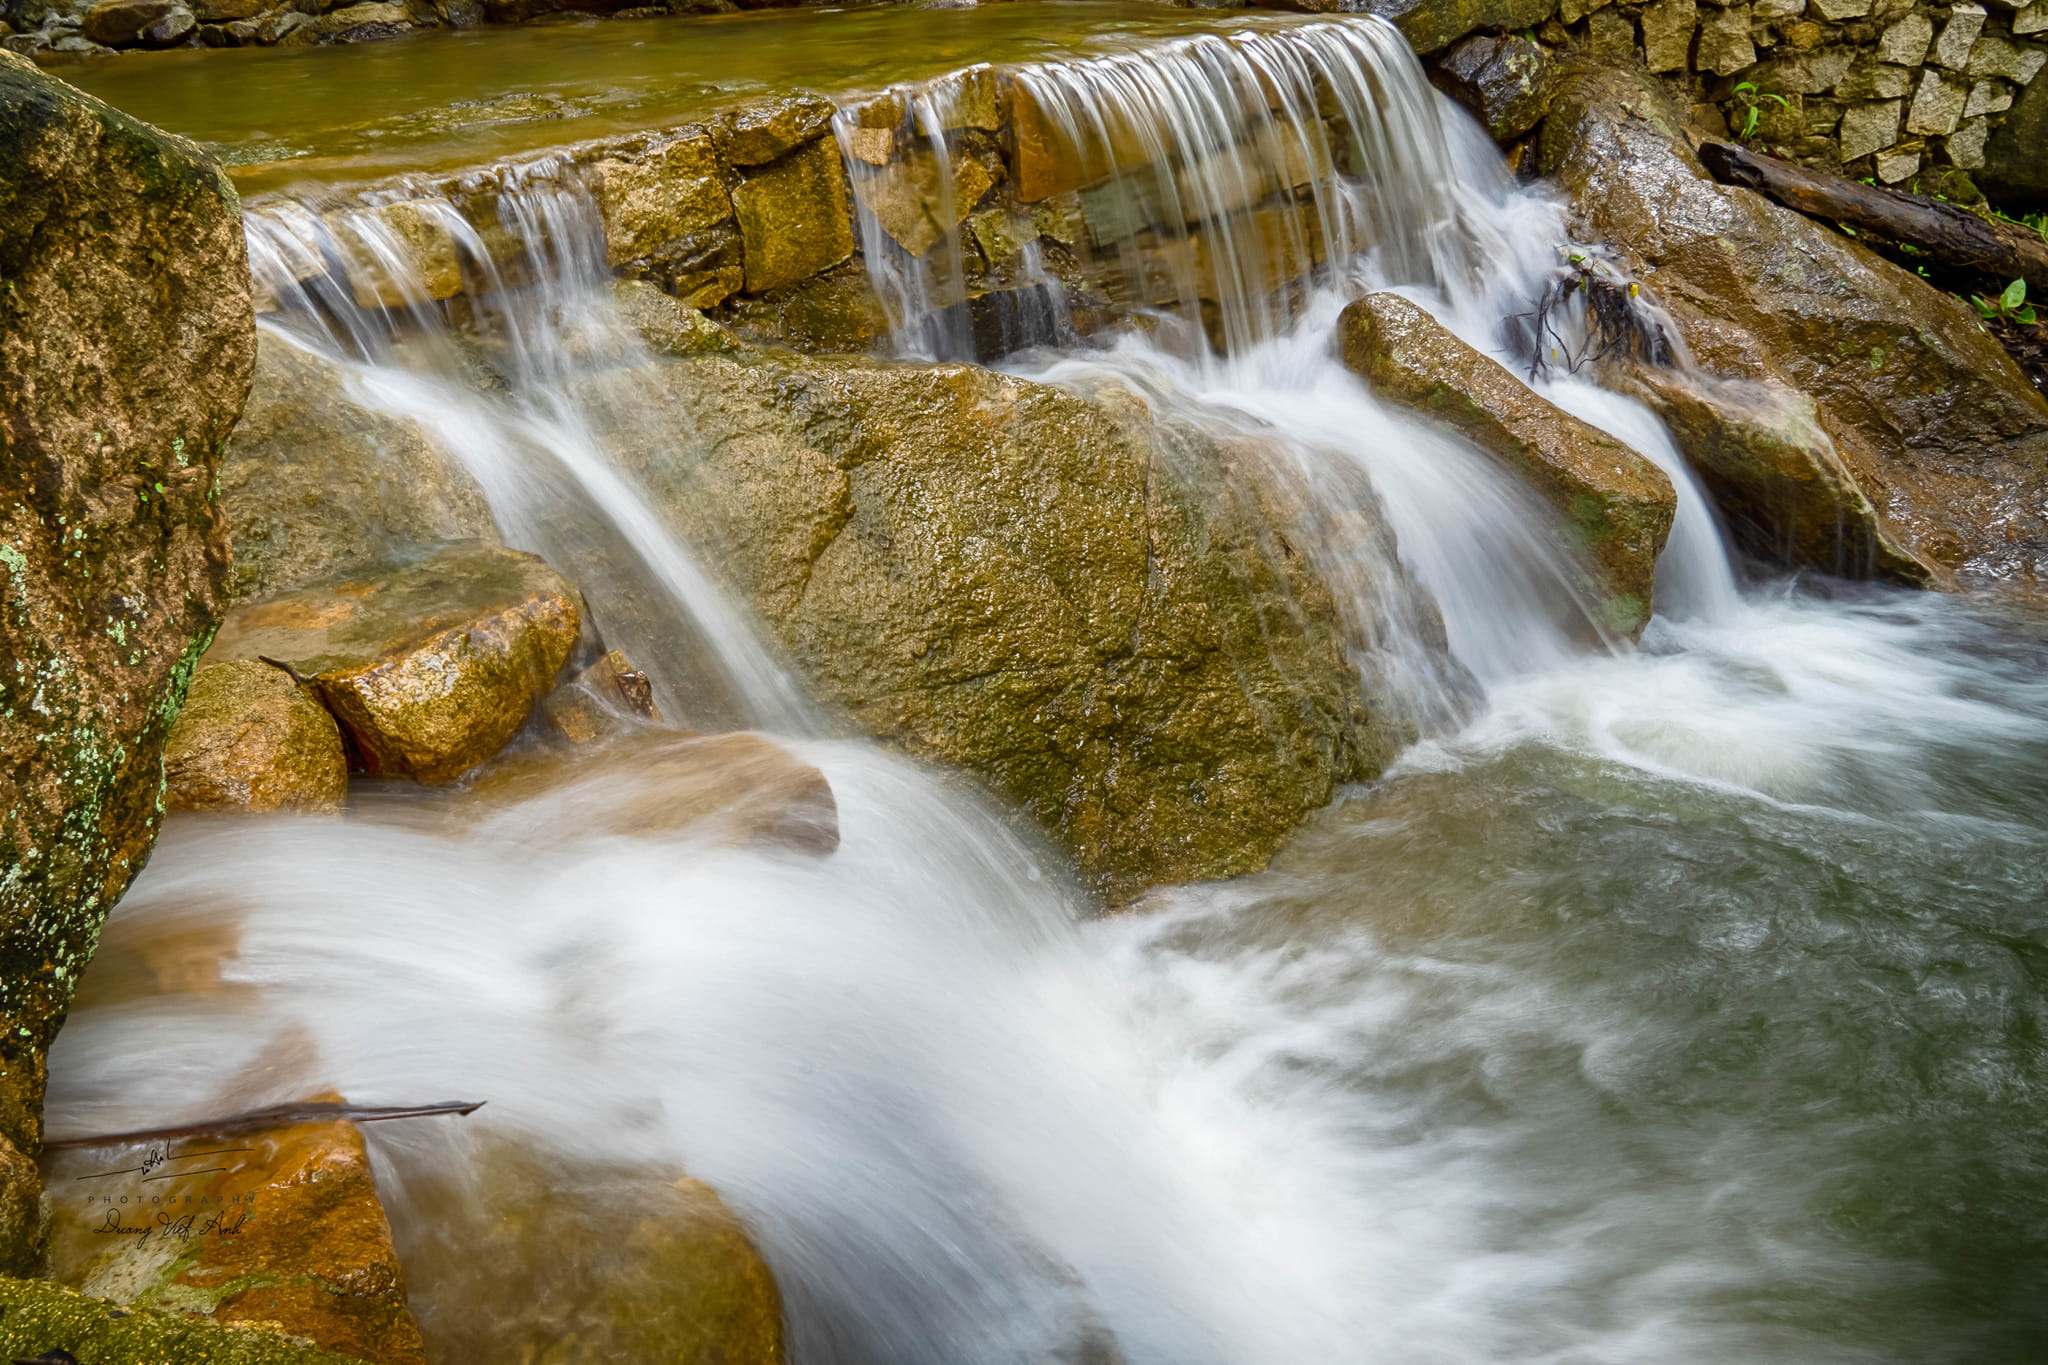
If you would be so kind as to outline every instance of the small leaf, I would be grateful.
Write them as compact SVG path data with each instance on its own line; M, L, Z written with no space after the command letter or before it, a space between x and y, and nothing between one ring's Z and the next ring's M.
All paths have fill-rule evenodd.
M2025 325L2031 326L2036 324L2037 320L2036 310L2033 306L2029 305L2015 311L2012 315L2014 319Z
M2025 302L2027 291L2025 279L2016 279L2009 284L2000 297L2000 306L2006 309L2017 309Z

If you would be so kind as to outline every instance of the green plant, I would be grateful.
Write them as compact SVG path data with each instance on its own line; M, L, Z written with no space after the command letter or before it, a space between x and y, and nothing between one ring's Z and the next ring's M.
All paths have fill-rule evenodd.
M2027 302L2027 286L2023 279L2015 279L1994 299L1988 299L1981 295L1973 296L1971 301L1981 318L1987 321L2001 320L2031 326L2037 322L2036 308Z
M1761 119L1767 102L1774 102L1788 110L1792 108L1790 100L1779 94L1761 91L1754 82L1745 81L1737 84L1733 91L1735 97L1742 105L1744 112L1743 124L1737 135L1738 139L1745 141L1752 137Z

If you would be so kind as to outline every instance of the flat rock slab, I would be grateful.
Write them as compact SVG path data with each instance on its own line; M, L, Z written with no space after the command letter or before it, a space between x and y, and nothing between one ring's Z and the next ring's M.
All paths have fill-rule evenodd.
M1379 395L1446 422L1496 458L1563 515L1571 543L1599 580L1603 624L1620 635L1638 636L1650 617L1655 566L1676 512L1676 493L1665 473L1621 441L1548 403L1496 362L1464 343L1417 305L1397 295L1381 293L1353 302L1339 321L1345 365L1369 380Z
M525 721L535 701L549 690L578 638L581 614L575 590L535 556L490 545L460 542L408 558L383 560L231 612L206 661L270 659L286 665L313 689L347 734L355 764L368 773L438 784L451 782L497 753Z
M359 1129L349 1121L298 1123L252 1133L71 1149L45 1158L45 1178L57 1192L51 1239L51 1277L82 1292L126 1305L230 1324L256 1324L375 1365L420 1365L425 1359L419 1330L406 1306L404 1283Z

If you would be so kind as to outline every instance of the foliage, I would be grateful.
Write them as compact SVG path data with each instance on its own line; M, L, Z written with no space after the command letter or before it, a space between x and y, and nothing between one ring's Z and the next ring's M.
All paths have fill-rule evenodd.
M1753 136L1768 102L1774 102L1783 108L1790 109L1792 104L1784 95L1761 91L1753 81L1743 81L1736 85L1733 92L1737 100L1742 104L1744 112L1742 127L1736 135L1739 140L1747 141Z
M2028 326L2034 325L2037 321L2036 307L2026 302L2027 288L2025 280L2015 279L1993 300L1980 295L1973 296L1971 302L1984 321L2008 321Z

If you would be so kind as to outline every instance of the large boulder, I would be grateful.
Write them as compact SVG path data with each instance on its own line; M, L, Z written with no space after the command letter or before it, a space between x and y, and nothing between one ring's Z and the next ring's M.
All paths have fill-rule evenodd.
M702 548L780 641L820 700L913 752L974 771L1024 807L1073 855L1088 880L1113 901L1153 884L1233 875L1262 866L1302 816L1326 803L1338 783L1374 773L1395 742L1389 723L1367 713L1331 596L1284 532L1290 521L1270 505L1250 454L1193 431L1161 428L1140 401L1118 390L1096 400L972 367L808 358L734 348L588 380L649 411L646 427L615 432L612 445L689 542Z
M205 661L256 660L273 664L305 682L340 723L355 763L368 773L438 784L451 782L497 753L524 724L536 701L548 692L579 638L581 611L576 590L533 555L471 541L368 563L334 578L237 608L229 615Z
M1636 637L1649 621L1656 563L1676 514L1676 493L1666 475L1632 448L1542 399L1499 364L1463 342L1415 303L1392 293L1374 293L1349 305L1340 319L1340 342L1346 366L1369 380L1379 395L1447 423L1501 462L1559 512L1569 546L1590 572L1602 624L1617 634Z
M446 540L497 540L498 530L483 494L465 469L439 452L416 423L363 407L352 399L342 366L267 334L258 345L254 382L242 420L233 433L220 472L220 493L233 545L235 597L248 598L303 586L367 558Z
M424 1365L421 1334L406 1304L405 1285L360 1130L345 1119L319 1119L245 1132L69 1149L49 1162L49 1177L72 1194L59 1204L51 1239L50 1275L61 1284L116 1303L229 1325L259 1325L375 1365Z
M361 1365L359 1358L308 1346L267 1326L225 1326L172 1313L127 1308L44 1280L0 1279L0 1355L13 1359L59 1362L69 1359L101 1365L131 1361L206 1362L210 1365Z
M223 447L248 391L256 346L238 199L216 162L189 143L141 124L8 55L0 55L0 556L0 659L0 952L0 1146L32 1152L40 1141L45 1050L61 1022L104 917L148 856L160 821L163 744L194 668L218 621L229 572L227 529L212 491ZM0 1270L10 1261L12 1228L0 1228Z
M1540 135L1542 167L1570 194L1581 230L1608 243L1676 321L1699 364L1717 376L1783 385L1811 396L1822 428L1855 482L1842 507L1844 526L1855 526L1857 497L1877 508L1884 541L1967 582L2002 582L2037 592L2048 587L2048 404L1965 306L1843 236L1745 189L1722 186L1707 175L1680 134L1680 117L1660 87L1639 73L1580 69L1563 79ZM1864 536L1870 555L1852 564L1844 546L1824 547L1809 562L1828 570L1916 579L1927 576L1874 554L1881 538ZM1785 533L1777 542L1811 551L1805 537Z
M1977 177L1985 190L2014 209L2048 209L2048 73L2039 73L2027 84L1986 147L1984 165Z

